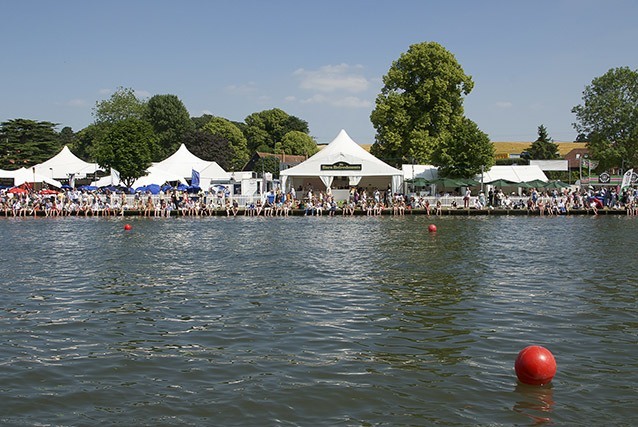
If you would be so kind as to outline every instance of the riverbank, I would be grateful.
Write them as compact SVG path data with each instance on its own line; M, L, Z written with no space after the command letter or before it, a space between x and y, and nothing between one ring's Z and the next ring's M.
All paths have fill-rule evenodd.
M443 208L438 215L432 209L429 213L424 209L406 209L404 215L455 216L566 216L623 215L627 215L627 211L623 209L599 209L595 211L591 209L572 209L568 212L557 215L545 212L541 215L540 210L514 209L481 209L469 208L447 209ZM86 217L140 217L144 216L157 218L164 217L168 214L171 217L195 217L218 216L222 217L233 216L242 216L281 217L285 215L264 215L264 213L250 215L245 209L240 208L236 215L228 215L225 209L220 209L202 212L196 215L183 213L176 210L166 213L162 216L146 213L142 210L126 210L122 213L108 214L103 212L98 214L79 212L72 212L68 214L48 215L43 211L32 212L15 216L12 211L0 211L0 217L8 218L19 217L56 217L63 216ZM293 209L289 211L288 216L307 216L304 209ZM359 209L354 211L353 215L347 214L345 216L376 216ZM383 209L380 216L401 216L390 209ZM333 216L344 216L340 209ZM329 211L324 211L321 216L330 216Z

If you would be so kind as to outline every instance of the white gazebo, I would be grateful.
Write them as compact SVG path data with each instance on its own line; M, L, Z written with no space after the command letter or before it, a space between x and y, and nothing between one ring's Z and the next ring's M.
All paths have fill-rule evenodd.
M203 160L190 152L183 143L176 152L162 161L153 163L153 167L159 170L188 179L192 177L192 171L197 171L200 175L200 187L204 183L202 178L208 178L208 183L212 180L228 180L231 176L225 171L215 162Z
M84 161L73 154L66 145L62 150L55 156L41 163L34 166L36 174L48 177L52 179L65 179L69 178L73 175L77 178L83 178L88 174L92 174L101 169L98 164Z
M349 137L345 130L341 130L334 140L313 156L298 165L280 172L283 188L287 190L291 187L312 185L314 188L347 189L351 187L366 187L384 189L390 187L393 193L400 192L403 179L403 172L383 162L368 152Z

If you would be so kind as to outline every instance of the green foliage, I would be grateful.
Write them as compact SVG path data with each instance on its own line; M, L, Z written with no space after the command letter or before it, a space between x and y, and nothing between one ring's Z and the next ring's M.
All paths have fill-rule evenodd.
M487 170L494 165L494 146L487 135L479 129L477 125L471 120L464 118L460 123L453 128L451 133L436 146L432 154L432 164L439 167L439 175L443 177L470 178L481 172L483 166Z
M280 162L278 158L273 156L274 157L263 157L257 160L253 170L257 172L259 176L263 177L263 173L272 173L274 179L278 179L280 170Z
M274 153L283 153L291 155L300 155L311 156L317 152L318 148L315 140L308 134L298 131L289 131L283 138L281 142L276 143Z
M55 131L56 124L44 121L37 121L26 119L14 119L0 123L0 168L5 169L18 169L21 167L28 167L45 161L54 156L62 147L60 143L60 135Z
M228 120L220 117L212 117L202 129L204 131L217 136L226 140L229 142L231 150L231 155L230 168L225 170L241 170L248 160L249 158L249 154L246 145L247 144L245 136L238 127Z
M134 180L145 175L147 168L151 166L153 152L156 148L156 138L151 125L144 121L134 118L128 118L106 126L105 131L100 136L95 147L94 152L97 163L104 168L114 168L119 171L121 180L128 186L132 185Z
M500 165L498 166L507 165L529 165L529 159L523 158L507 158L503 159L496 159L495 161L495 165Z
M572 124L578 133L586 136L590 157L599 161L599 169L607 169L613 167L621 167L624 160L625 168L638 167L638 71L625 67L611 69L603 75L594 79L583 91L583 104L574 107L572 111L576 116L577 123Z
M202 130L192 130L184 134L183 141L187 148L195 155L207 161L214 161L225 170L230 170L232 163L232 148L230 143L227 138L219 134L215 134Z
M145 114L145 118L152 126L158 138L158 149L153 156L153 161L159 161L176 151L179 147L186 132L193 128L194 125L186 108L180 99L174 95L166 94L168 95L155 95L148 100Z
M129 88L118 87L115 93L107 100L97 101L93 111L95 123L115 123L119 121L131 118L139 119L143 119L146 109L146 103L137 98L133 89Z
M384 85L376 100L376 105L370 117L377 133L375 142L371 148L371 153L396 166L405 160L421 163L429 163L436 147L450 137L454 128L459 124L463 117L463 95L467 95L473 88L472 78L465 74L453 55L437 43L427 42L413 45L393 63L389 71L383 78Z
M65 126L67 127L62 128L62 129L59 134L59 144L61 147L66 146L72 146L76 140L76 136L71 127Z
M547 130L543 124L538 127L538 137L536 141L531 144L527 151L530 159L535 160L550 160L559 158L559 147L549 138Z
M308 123L294 116L289 115L281 109L275 108L270 110L266 110L252 114L246 117L244 133L248 142L248 149L252 152L259 146L264 144L274 149L277 142L282 142L285 135L291 131L298 131L307 134L309 134Z

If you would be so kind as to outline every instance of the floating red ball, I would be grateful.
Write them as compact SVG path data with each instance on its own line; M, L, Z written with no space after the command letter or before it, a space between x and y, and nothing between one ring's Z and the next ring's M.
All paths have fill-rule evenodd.
M528 346L519 352L518 356L515 362L515 369L517 377L522 383L530 385L543 385L549 383L555 375L557 367L555 359L551 352L542 346Z
M437 229L436 225L432 224L431 223L428 227L428 231L431 232L436 232L437 230Z
M128 231L132 229L132 226L130 224L126 224L124 227L124 230Z

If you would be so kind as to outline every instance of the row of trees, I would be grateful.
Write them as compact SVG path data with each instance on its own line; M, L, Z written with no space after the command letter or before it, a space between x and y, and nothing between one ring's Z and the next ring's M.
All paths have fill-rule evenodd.
M488 137L477 125L464 115L463 98L472 91L474 84L450 52L437 43L427 42L413 45L395 61L383 79L383 86L370 117L377 133L371 152L391 164L411 162L436 165L443 176L467 178L479 173L482 166L489 168L494 164L494 149ZM583 104L571 109L577 119L573 126L578 133L577 142L587 142L591 157L600 160L599 169L638 167L638 71L623 67L609 70L606 74L593 80L583 91ZM531 159L558 159L558 148L549 137L546 127L542 124L538 129L538 138L526 151Z
M310 136L307 122L276 108L251 114L242 122L233 122L225 118L208 115L191 118L182 101L176 95L155 95L147 100L139 99L131 88L120 88L108 99L96 102L93 112L94 123L76 133L66 126L59 133L54 129L58 124L24 119L9 120L0 124L0 168L13 169L39 163L53 156L66 144L78 156L88 161L94 161L106 168L113 167L119 171L123 181L130 181L143 175L152 162L162 160L174 152L183 142L192 153L203 159L216 162L227 171L241 170L255 151L311 156L318 150L315 139Z
M254 151L309 155L317 151L316 141L309 135L308 123L277 108L251 114L241 123L209 115L191 118L183 104L176 95L156 95L147 100L139 99L132 89L120 88L108 99L97 102L93 112L94 122L76 134L68 127L56 133L54 123L15 119L0 124L0 168L14 168L39 162L54 154L66 143L76 155L106 167L114 167L126 178L135 178L141 175L151 162L161 160L173 152L183 143L195 154L204 159L214 161L227 170L240 170ZM438 165L441 176L467 178L479 173L482 167L489 169L494 163L494 148L488 136L464 114L463 99L475 86L471 77L465 73L453 54L437 43L426 42L413 45L394 62L383 79L383 86L370 117L377 134L370 152L390 164L418 163ZM577 141L587 141L591 157L599 160L601 169L638 166L638 72L625 68L617 68L594 80L583 92L583 104L571 109L578 121L573 125L579 135ZM532 159L551 159L557 157L557 147L548 136L547 130L542 124L538 129L539 138L527 150Z

